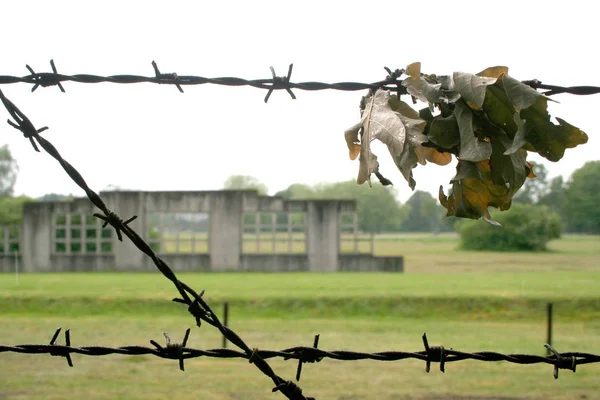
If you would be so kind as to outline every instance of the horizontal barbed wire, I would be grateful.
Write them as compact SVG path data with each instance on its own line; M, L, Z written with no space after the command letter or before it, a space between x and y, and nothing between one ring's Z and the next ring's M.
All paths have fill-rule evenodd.
M288 74L284 76L277 76L273 67L270 67L272 77L267 79L257 79L251 80L235 77L225 77L209 78L200 76L184 75L179 75L175 73L161 73L156 63L151 61L156 76L150 77L126 74L102 76L87 74L77 74L71 75L59 74L52 59L50 63L53 72L46 72L36 73L29 65L25 65L31 74L22 77L14 76L0 75L0 84L24 83L33 84L32 91L34 91L39 87L58 86L61 91L66 92L61 82L94 83L107 82L121 84L149 83L174 85L183 94L182 86L209 84L228 86L249 86L269 91L263 101L267 102L274 90L286 90L293 100L297 98L291 89L297 89L309 91L327 90L356 91L381 88L392 91L400 95L409 94L399 78L405 71L397 69L392 72L389 68L384 67L387 73L386 80L371 83L345 82L329 83L312 81L295 83L290 80L294 64L289 65ZM547 85L536 79L522 82L536 89L548 90L543 95L551 95L565 93L580 95L600 94L600 87L592 86L583 86L565 87L553 85Z
M154 348L135 345L117 347L93 346L71 347L70 330L65 331L65 345L60 345L55 343L62 328L58 328L49 344L25 344L10 346L0 345L0 353L7 352L30 354L46 354L65 357L69 366L73 368L71 353L89 356L124 355L149 355L167 359L179 360L179 368L184 372L184 360L201 357L220 358L240 358L253 362L257 356L263 359L280 358L298 360L296 380L300 380L302 364L319 362L326 358L343 361L373 360L378 361L396 361L414 359L426 362L425 371L430 372L430 363L439 363L440 371L445 372L446 363L468 360L491 362L503 361L516 364L527 365L544 363L554 365L554 376L557 380L559 369L566 369L575 372L578 365L600 363L600 355L580 352L571 352L559 353L549 344L544 345L553 355L543 356L528 354L505 354L491 351L465 352L452 349L446 349L442 346L429 346L426 334L422 336L425 350L412 352L400 351L388 351L371 353L342 350L325 350L317 348L319 335L316 335L313 347L299 346L278 350L268 350L254 349L252 354L225 348L218 348L202 350L186 347L190 329L186 330L182 344L172 343L168 333L163 333L166 339L166 347L161 346L153 340L149 340Z

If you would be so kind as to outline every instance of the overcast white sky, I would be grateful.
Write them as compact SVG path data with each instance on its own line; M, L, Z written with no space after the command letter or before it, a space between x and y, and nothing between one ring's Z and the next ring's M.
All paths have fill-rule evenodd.
M1 57L0 75L27 75L26 63L37 72L50 72L49 60L53 58L60 73L153 75L151 60L155 60L162 72L211 77L235 76L249 79L270 78L269 65L284 76L290 63L294 63L293 81L372 82L386 78L383 67L400 68L420 60L423 72L441 74L463 71L475 73L492 65L507 65L512 76L520 80L537 78L548 84L600 86L597 13L591 1L517 1L513 2L451 1L402 2L398 1L338 2L194 1L131 2L121 1L93 2L36 1L2 2L0 17ZM364 92L295 91L298 99L292 101L285 91L274 92L268 104L263 103L266 90L208 85L185 86L183 95L173 86L148 84L79 84L66 82L64 95L57 87L39 88L32 94L30 84L1 85L3 92L39 127L50 126L44 134L97 192L112 184L125 189L162 190L217 190L231 174L253 175L265 183L272 194L294 182L311 183L355 179L359 161L350 162L342 132L359 120L359 102ZM9 114L0 108L0 146L8 143L21 168L15 192L36 197L49 192L84 195L48 154L34 152L27 140L5 122ZM559 163L544 162L552 175L568 176L587 161L597 159L600 96L557 95L551 113L582 129L590 135L588 144L569 150ZM430 164L415 169L416 189L431 191L436 198L439 184L446 186L455 172L454 165L440 167ZM384 148L378 147L382 173L394 182L399 198L405 202L412 192Z

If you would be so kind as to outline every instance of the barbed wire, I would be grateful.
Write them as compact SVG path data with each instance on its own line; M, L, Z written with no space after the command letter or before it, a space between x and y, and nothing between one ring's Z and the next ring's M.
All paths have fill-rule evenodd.
M431 363L439 363L440 371L445 372L446 363L468 360L491 362L503 361L516 364L527 365L544 363L554 366L553 378L558 379L560 368L576 372L577 366L593 363L600 363L600 355L580 352L572 352L558 353L549 343L543 346L553 354L549 356L543 356L528 354L505 354L491 351L465 352L452 349L447 349L442 346L430 346L425 332L422 337L425 350L412 352L398 351L388 351L371 353L342 350L325 350L317 348L320 335L316 335L313 347L299 346L278 350L266 350L254 349L251 355L237 350L222 348L216 348L203 350L186 347L190 329L186 330L182 344L172 343L169 335L165 331L166 346L162 346L153 340L149 341L155 348L136 345L117 347L92 346L72 347L69 329L65 331L65 345L56 344L56 340L61 330L59 327L54 334L49 344L25 344L10 346L0 345L0 352L11 352L29 354L47 354L65 357L69 366L73 368L71 353L89 356L124 355L150 355L165 359L179 360L179 370L184 371L184 360L202 357L229 359L240 358L252 362L257 356L264 360L278 358L298 360L296 380L300 380L303 363L317 363L326 358L343 361L373 360L378 361L397 361L413 359L425 361L425 372L430 372Z
M266 104L274 90L285 90L293 100L297 98L291 89L298 89L308 91L330 90L353 91L382 88L403 95L409 94L399 78L405 70L384 68L387 73L386 80L371 83L345 82L329 83L312 81L308 82L292 82L291 77L293 69L293 64L289 65L287 76L277 76L274 68L270 67L272 77L267 79L257 79L251 80L235 77L223 77L211 78L189 75L179 75L175 73L161 73L156 62L152 60L152 65L155 75L151 77L126 74L102 76L87 74L77 74L71 75L59 74L53 60L50 63L52 72L46 72L36 73L29 65L25 65L31 74L22 77L14 76L0 75L0 84L24 83L33 84L32 92L40 87L58 86L61 91L66 92L61 82L94 83L107 82L121 84L149 83L175 85L180 92L184 93L182 86L209 84L228 86L248 86L268 91L264 99ZM522 82L536 89L548 90L541 94L550 95L565 93L580 95L600 94L600 87L592 86L583 86L565 87L553 85L547 85L536 79Z
M443 372L446 363L468 359L482 361L505 361L521 364L546 363L554 365L554 375L557 379L559 369L576 370L576 366L600 361L600 356L586 353L558 353L549 345L545 345L554 355L547 357L518 354L505 354L490 352L466 353L438 346L429 347L426 336L422 336L426 351L416 352L406 352L390 351L378 353L364 353L348 351L325 351L317 348L318 335L312 347L296 347L278 351L250 348L238 334L222 323L203 298L204 290L199 293L177 278L173 271L129 225L137 216L133 216L125 220L108 208L100 196L88 186L81 174L67 161L63 158L51 142L40 135L47 127L37 129L27 116L0 91L0 99L14 121L8 120L10 125L21 132L30 142L35 151L40 151L39 146L57 161L74 182L84 191L89 199L101 212L93 215L103 221L103 227L110 225L114 228L119 241L123 241L123 234L142 252L152 260L159 271L173 283L180 296L172 301L185 304L199 327L203 321L219 330L221 334L242 351L226 349L199 350L186 347L189 332L188 328L181 344L173 344L166 333L167 345L163 347L151 340L154 348L135 346L112 348L99 346L71 347L69 330L65 332L65 346L55 344L61 329L56 331L49 345L34 345L0 346L0 352L12 352L34 354L44 353L67 358L68 366L73 366L70 354L95 355L123 354L128 355L150 354L163 358L178 359L182 370L184 369L183 360L196 357L245 358L275 383L274 391L279 391L290 400L309 400L314 398L304 396L300 387L290 380L286 380L276 374L266 360L275 357L299 360L297 380L299 380L303 362L319 362L323 358L342 360L357 360L368 359L384 361L393 361L411 358L425 360L427 373L432 362L439 362ZM393 91L400 95L407 93L399 78L404 71L385 69L388 74L385 80L373 83L344 82L336 83L311 82L295 83L290 81L294 64L290 64L287 75L283 77L277 76L273 68L271 79L248 80L239 78L207 78L196 76L179 76L174 73L162 74L155 62L151 63L155 72L155 77L128 75L99 76L82 74L74 75L63 75L58 73L53 60L50 61L52 73L37 73L27 65L30 75L22 77L10 76L0 76L0 85L21 82L33 84L32 92L39 87L58 86L61 91L65 92L62 82L69 81L83 83L107 82L128 84L144 82L175 85L181 93L183 85L215 84L229 86L249 86L267 90L264 102L268 101L274 90L286 90L292 98L297 98L291 89L312 90L331 89L349 91L382 88ZM536 80L525 82L534 88L549 89L545 94L567 93L576 94L591 94L600 93L600 88L587 86L569 88L545 85Z
M216 328L233 344L242 350L248 356L251 363L272 380L275 385L274 391L279 391L290 400L309 400L314 398L304 396L300 387L290 380L286 380L277 375L266 361L259 355L255 349L250 348L238 334L228 327L223 325L220 320L203 298L204 290L199 293L177 278L174 272L129 225L137 216L133 216L125 220L109 209L99 195L89 187L79 172L67 161L60 154L51 142L40 135L47 127L37 129L27 116L0 91L0 99L15 122L8 120L9 125L22 132L23 136L30 141L35 151L40 151L38 145L44 149L48 154L58 161L68 175L86 194L89 199L102 213L95 213L94 216L104 221L103 228L109 225L115 229L118 240L123 242L123 235L127 236L136 247L150 258L161 273L174 284L181 297L173 299L173 301L187 305L189 313L195 318L197 327L203 321Z

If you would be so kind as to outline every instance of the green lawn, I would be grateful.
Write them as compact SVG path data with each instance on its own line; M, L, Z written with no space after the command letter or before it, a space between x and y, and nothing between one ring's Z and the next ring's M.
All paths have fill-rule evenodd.
M230 325L253 348L278 349L299 345L311 345L314 334L321 334L320 348L332 350L382 351L391 350L415 351L422 350L421 334L427 332L431 344L467 351L544 354L543 344L546 339L545 308L547 301L555 304L554 346L560 351L600 352L600 237L588 236L567 236L550 244L551 251L542 254L469 252L457 250L458 240L454 235L407 235L399 237L378 237L375 242L376 254L405 254L407 273L328 273L251 274L230 273L178 274L179 278L198 290L206 289L205 299L220 313L223 300L231 301ZM221 346L219 333L207 325L197 329L185 306L170 301L177 293L172 284L158 273L65 274L20 274L18 283L14 274L0 274L0 343L10 345L22 343L47 343L57 326L71 329L73 345L149 345L150 338L164 344L163 331L169 332L174 341L180 341L185 329L193 327L188 346L207 349ZM73 357L75 368L68 368L63 358L0 352L0 399L74 398L125 399L201 398L206 399L245 399L284 398L270 392L272 383L245 360L196 359L186 361L186 373L179 372L177 362L144 356ZM592 399L600 392L600 364L578 366L576 374L562 369L559 380L552 379L552 366L465 361L449 364L444 375L433 365L431 374L425 374L423 361L380 362L374 361L345 362L326 360L305 366L300 384L305 394L320 399L386 399L481 398ZM296 362L278 360L270 362L277 373L289 380L295 375Z

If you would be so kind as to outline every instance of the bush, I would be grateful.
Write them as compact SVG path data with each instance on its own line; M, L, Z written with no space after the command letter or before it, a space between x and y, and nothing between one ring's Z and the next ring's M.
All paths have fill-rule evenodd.
M482 220L466 220L459 223L458 228L461 238L461 248L471 250L510 251L541 251L546 250L546 246L549 241L560 237L561 227L559 216L544 206L537 206L514 203L509 211L492 213L493 218L500 223L502 227L494 226Z

